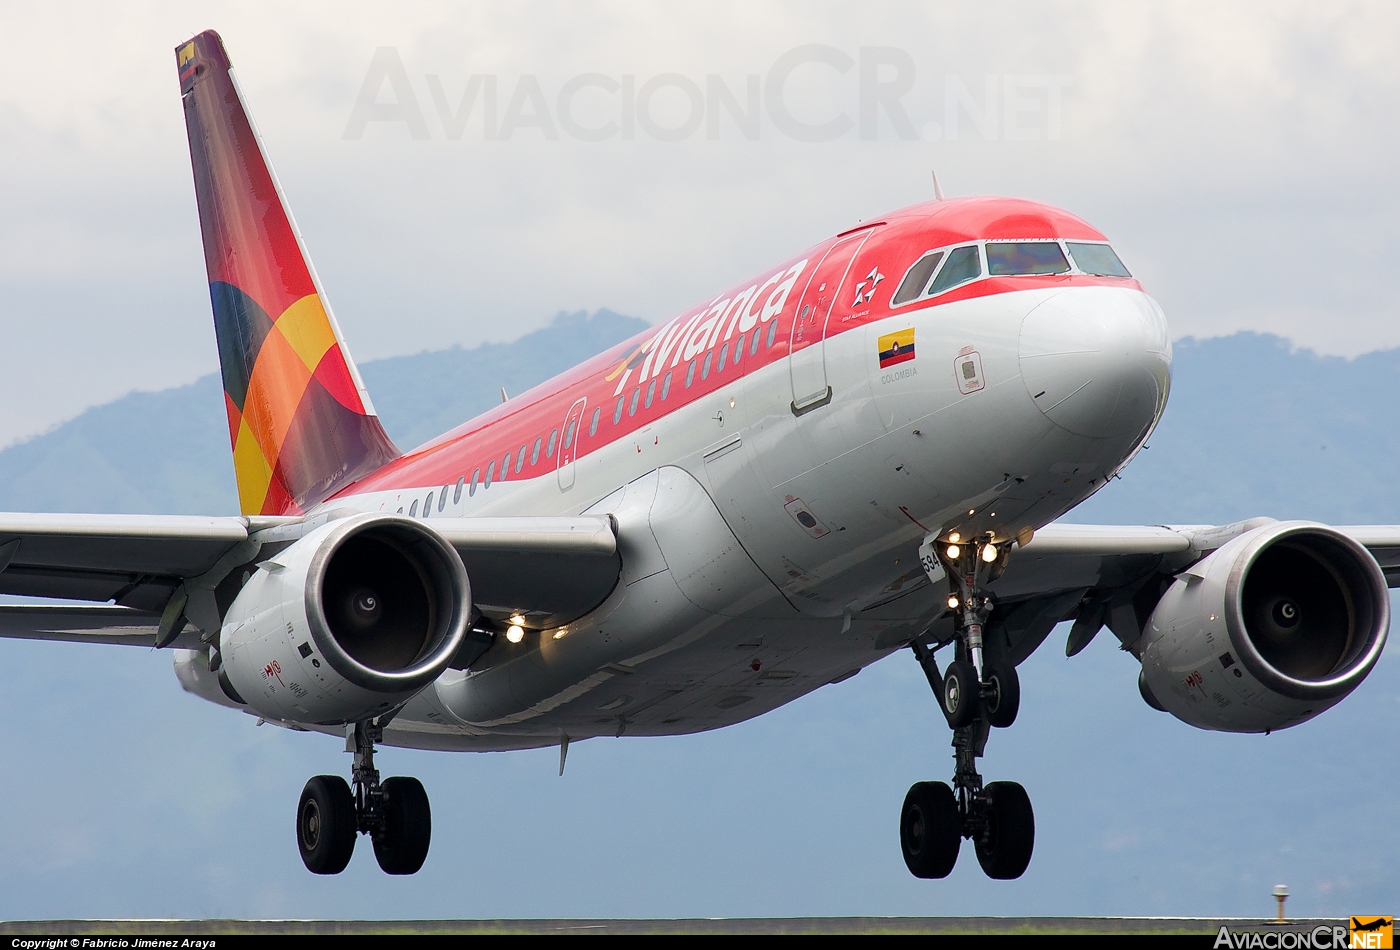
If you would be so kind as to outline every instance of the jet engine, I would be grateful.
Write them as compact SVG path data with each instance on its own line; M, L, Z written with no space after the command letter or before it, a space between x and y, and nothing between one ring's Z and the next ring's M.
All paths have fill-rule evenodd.
M1270 524L1239 535L1177 577L1155 607L1145 631L1140 686L1145 700L1196 727L1227 732L1262 732L1302 723L1340 701L1361 683L1380 657L1389 629L1389 599L1386 581L1377 562L1361 544L1338 531L1320 524L1295 521Z
M243 586L226 613L220 635L219 684L230 698L269 719L326 725L361 721L390 710L429 685L447 668L466 635L471 603L469 582L459 555L447 541L423 523L400 516L368 513L332 522L316 529L260 565Z

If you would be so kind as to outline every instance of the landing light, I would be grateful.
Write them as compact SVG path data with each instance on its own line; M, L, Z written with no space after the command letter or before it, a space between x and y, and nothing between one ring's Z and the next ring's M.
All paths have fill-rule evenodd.
M522 614L517 613L510 616L509 620L512 625L521 626L525 623L525 619Z
M567 635L568 631L568 627L562 627L556 631L553 635L553 639L557 640L561 639Z
M948 537L948 541L955 544L960 542L961 538L960 533L955 531L950 533Z
M988 544L983 547L981 556L983 561L987 563L992 563L998 558L998 552L996 546L992 544Z
M524 629L518 624L512 624L508 629L506 633L507 640L512 643L520 643L524 637Z
M947 600L947 604L949 608L957 608L959 605L959 598L955 595L950 595Z
M946 550L947 557L950 559L957 559L960 554L960 549L958 545L954 544L949 544Z

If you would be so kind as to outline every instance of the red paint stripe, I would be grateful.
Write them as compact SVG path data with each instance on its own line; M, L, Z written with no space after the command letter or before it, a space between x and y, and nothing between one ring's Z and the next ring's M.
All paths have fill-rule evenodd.
M770 324L757 324L764 340L756 354L750 352L751 332L744 334L745 352L740 364L699 379L706 352L717 358L723 338L696 356L696 375L690 390L683 385L689 362L674 360L691 332L685 325L719 301L736 296L806 257L808 274L837 236L809 250L629 340L449 432L342 490L339 494L425 488L450 483L525 443L559 428L561 441L566 413L578 398L588 399L576 457L588 456L744 376L783 359L788 354L788 340L801 284L786 298L773 347L765 345ZM889 300L906 270L927 250L967 240L1015 237L1054 237L1103 241L1102 234L1069 213L1019 199L966 199L918 205L885 218L889 223L871 236L852 263L848 274L863 274L876 266L886 277L876 297L851 314L833 311L827 325L830 338L896 314L905 318L914 312L963 300L1049 287L1108 286L1142 289L1137 280L1064 275L983 278L917 306L889 310ZM682 338L668 354L667 368L657 375L658 392L650 410L639 406L635 417L627 412L645 359L639 351L673 323ZM620 394L625 401L620 424L613 425L617 384L624 370L606 379L626 359L633 370ZM539 476L556 466L542 456L537 466L527 466L519 477ZM602 419L597 436L587 436L587 421L595 407L602 407ZM661 381L669 370L673 376L668 400L659 399ZM887 364L894 365L914 356L912 352Z

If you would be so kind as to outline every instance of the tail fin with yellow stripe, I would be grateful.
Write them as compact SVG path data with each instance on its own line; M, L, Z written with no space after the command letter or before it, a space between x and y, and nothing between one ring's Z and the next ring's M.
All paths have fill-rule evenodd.
M244 514L296 514L311 508L354 480L400 455L383 429L350 357L265 153L218 34L207 30L176 49L241 508Z

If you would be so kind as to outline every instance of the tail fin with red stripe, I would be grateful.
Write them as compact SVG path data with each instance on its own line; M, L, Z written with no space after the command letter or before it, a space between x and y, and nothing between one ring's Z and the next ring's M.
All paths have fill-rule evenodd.
M246 514L293 514L307 510L355 479L382 466L400 454L381 425L348 352L256 131L218 33L206 30L176 50L241 509Z

